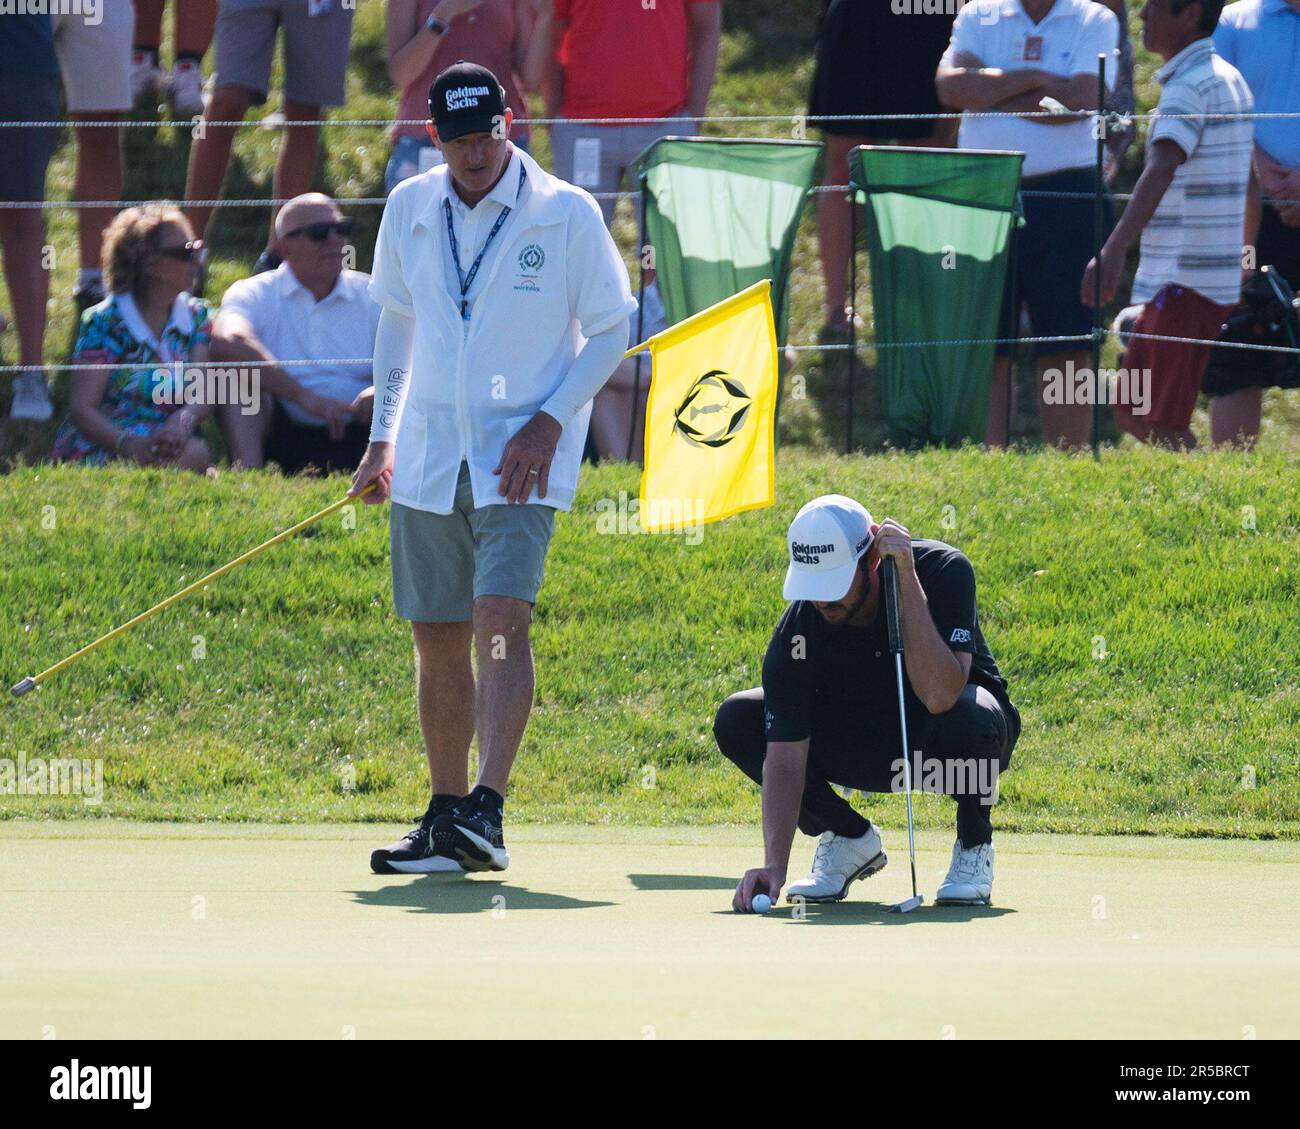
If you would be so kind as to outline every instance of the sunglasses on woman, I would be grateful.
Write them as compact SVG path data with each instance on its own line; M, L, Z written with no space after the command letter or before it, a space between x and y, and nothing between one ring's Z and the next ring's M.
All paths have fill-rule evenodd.
M160 256L191 263L197 261L201 255L205 242L199 238L176 246L158 248L156 253Z
M287 233L285 238L291 238L304 235L314 242L324 242L333 233L345 238L352 233L354 224L352 218L345 218L338 221L313 223L293 230Z

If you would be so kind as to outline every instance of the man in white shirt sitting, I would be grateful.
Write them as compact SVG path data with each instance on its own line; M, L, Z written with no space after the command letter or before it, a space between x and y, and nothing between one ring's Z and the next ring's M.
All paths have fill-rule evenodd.
M368 294L369 275L342 267L352 223L329 197L314 192L292 199L276 217L276 244L284 262L276 269L234 283L225 294L214 328L212 361L257 367L263 396L259 411L245 416L239 404L222 406L219 415L232 463L258 469L270 460L292 475L313 465L324 472L355 467L367 447L373 395L370 363L381 309ZM315 361L312 365L280 365L280 361ZM350 365L336 363L352 358L366 363Z

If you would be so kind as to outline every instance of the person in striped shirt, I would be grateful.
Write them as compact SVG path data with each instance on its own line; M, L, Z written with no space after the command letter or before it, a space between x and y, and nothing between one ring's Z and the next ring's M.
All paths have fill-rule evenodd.
M1223 0L1148 0L1142 12L1144 46L1167 61L1155 76L1164 88L1148 134L1146 164L1127 209L1104 246L1100 259L1089 262L1080 290L1084 302L1093 304L1095 271L1101 270L1103 303L1114 300L1129 245L1141 235L1139 266L1133 287L1132 301L1143 306L1121 364L1131 373L1149 371L1151 394L1144 405L1112 404L1117 425L1144 441L1188 450L1197 444L1189 426L1213 343L1241 293L1243 244L1248 195L1256 190L1250 174L1253 146L1252 95L1240 72L1216 53L1211 38L1223 9ZM1150 336L1186 339L1182 341L1150 340Z

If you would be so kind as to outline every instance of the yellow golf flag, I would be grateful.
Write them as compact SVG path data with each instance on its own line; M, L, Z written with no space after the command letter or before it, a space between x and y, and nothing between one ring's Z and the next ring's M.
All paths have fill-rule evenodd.
M774 500L774 437L778 382L777 343L768 280L764 280L658 334L628 352L629 356L647 347L652 355L652 376L646 413L644 470L641 482L640 527L649 532L687 528L772 504Z

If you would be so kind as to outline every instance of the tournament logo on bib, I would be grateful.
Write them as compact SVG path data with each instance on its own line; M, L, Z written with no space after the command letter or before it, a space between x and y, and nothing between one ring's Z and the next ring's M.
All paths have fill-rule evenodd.
M722 370L712 370L701 377L693 384L674 414L674 431L692 446L718 448L724 446L738 435L746 423L753 402L741 383Z
M521 252L518 260L521 271L529 273L538 273L544 265L546 256L542 248L536 244L528 244Z

